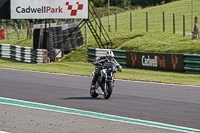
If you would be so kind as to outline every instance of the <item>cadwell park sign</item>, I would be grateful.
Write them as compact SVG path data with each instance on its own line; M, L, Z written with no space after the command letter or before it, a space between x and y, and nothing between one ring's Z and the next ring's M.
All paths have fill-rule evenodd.
M161 53L153 53L137 52L127 51L127 65L128 67L139 68L145 69L160 70L170 71L183 72L184 70L184 55L182 54L173 54L167 53L169 54Z
M64 18L62 19L69 18L79 18L84 19L88 18L88 0L11 0L11 19L53 19L60 18L58 19Z

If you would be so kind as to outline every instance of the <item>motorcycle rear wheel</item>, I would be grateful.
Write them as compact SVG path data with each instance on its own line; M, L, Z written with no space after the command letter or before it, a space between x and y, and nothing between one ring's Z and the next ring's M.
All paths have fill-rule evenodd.
M106 89L104 89L104 99L109 99L112 93L113 89L113 83L112 82L108 82L106 87L108 88Z

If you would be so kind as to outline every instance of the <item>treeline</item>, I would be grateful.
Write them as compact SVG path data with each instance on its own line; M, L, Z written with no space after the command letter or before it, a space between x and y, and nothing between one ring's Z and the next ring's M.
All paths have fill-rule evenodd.
M13 23L22 24L26 24L27 23L27 19L0 19L0 26L6 24L15 24ZM32 23L36 24L40 23L44 23L44 19L28 19L29 22ZM61 22L66 21L67 22L71 20L69 19L64 19L66 20L62 19L51 19L50 21L53 23L58 22L59 22L63 21ZM49 19L47 19L47 23L49 23Z
M122 8L127 9L132 6L139 6L143 7L152 6L163 4L175 1L179 1L177 0L110 0L110 5L113 6L117 6ZM95 7L100 7L107 6L108 4L108 0L91 0L93 3Z
M3 24L9 24L7 23L11 24L13 23L22 24L26 24L27 20L23 19L0 19L0 25ZM44 20L40 19L30 19L29 22L32 23L40 23Z
M137 5L135 6L140 6L144 7L151 6L159 5L171 2L176 1L180 1L178 0L131 0L131 5L133 6Z

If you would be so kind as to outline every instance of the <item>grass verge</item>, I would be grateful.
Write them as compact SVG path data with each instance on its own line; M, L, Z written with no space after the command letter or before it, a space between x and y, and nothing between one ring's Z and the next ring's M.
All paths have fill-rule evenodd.
M119 72L115 75L117 79L131 80L144 81L158 82L167 83L183 84L188 85L195 85L200 86L200 75L190 74L179 73L171 72L158 71L148 70L135 69L127 68L123 68L123 70L120 74ZM27 63L15 62L0 58L0 67L10 68L27 70L38 71L54 73L58 73L69 74L87 76L91 76L91 72L93 71L95 66L90 63L86 62L60 62L44 64L31 64Z

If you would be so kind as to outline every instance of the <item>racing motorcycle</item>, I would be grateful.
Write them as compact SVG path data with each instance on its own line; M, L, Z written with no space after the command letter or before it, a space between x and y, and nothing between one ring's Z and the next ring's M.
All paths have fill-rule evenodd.
M100 75L97 80L94 86L95 87L90 87L90 93L91 97L95 98L99 95L103 95L105 99L109 99L112 93L114 85L114 72L115 74L117 70L118 71L121 72L122 68L121 66L117 66L114 62L108 62L107 65L103 66L102 67L100 73ZM92 74L94 76L95 76L93 71Z

